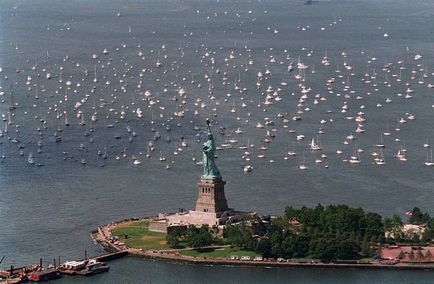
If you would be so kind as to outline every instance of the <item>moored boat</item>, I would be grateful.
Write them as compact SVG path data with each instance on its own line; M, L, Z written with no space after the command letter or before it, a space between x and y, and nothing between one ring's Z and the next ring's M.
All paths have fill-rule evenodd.
M85 269L77 271L78 276L79 275L88 276L105 272L109 271L109 267L110 268L106 263L97 261L96 259L91 259L86 265Z

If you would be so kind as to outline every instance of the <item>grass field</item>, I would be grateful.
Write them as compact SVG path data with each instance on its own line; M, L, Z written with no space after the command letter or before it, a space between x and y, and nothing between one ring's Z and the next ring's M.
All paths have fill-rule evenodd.
M166 241L166 234L162 233L148 231L149 223L148 221L131 221L119 225L112 230L112 234L117 237L128 246L134 248L140 248L146 250L153 250L170 249ZM258 254L252 251L247 251L236 248L225 247L225 248L214 249L205 251L201 251L193 249L191 250L180 250L179 253L186 256L205 257L217 257L228 258L231 256L235 255L239 257L244 256L256 257ZM181 247L185 247L183 243Z
M118 237L120 241L124 242L126 244L130 247L135 248L141 248L145 250L154 249L158 250L163 249L169 249L166 240L166 234L162 233L154 232L150 232L148 229L149 224L148 221L132 221L119 225L112 230L112 234ZM129 237L125 238L126 234Z
M208 251L188 250L180 251L178 252L182 255L200 257L217 257L228 258L231 256L235 255L239 257L244 256L249 256L253 258L254 257L259 255L256 252L243 250L236 248L225 247L225 248L216 249Z

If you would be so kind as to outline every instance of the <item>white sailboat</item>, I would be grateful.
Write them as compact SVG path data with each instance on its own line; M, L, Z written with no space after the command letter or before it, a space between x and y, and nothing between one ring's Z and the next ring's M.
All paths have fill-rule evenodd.
M297 155L295 151L295 146L293 142L292 144L292 149L288 151L288 155L291 156L296 156Z
M303 155L303 161L298 165L298 169L303 170L307 170L308 168L306 164L305 158L304 156L304 152Z
M385 165L386 163L384 156L382 151L380 149L380 152L378 156L376 158L375 156L374 163L377 165Z
M402 145L400 151L399 149L396 155L397 159L401 161L406 162L407 160L406 155L406 151L403 149Z
M385 135L383 136L390 136L391 134L391 132L389 130L389 124L387 120L387 126L386 130L383 134Z
M315 140L313 137L310 144L310 149L314 151L321 150L321 148L319 144L315 142Z
M33 165L34 163L34 159L32 153L30 153L28 157L28 160L27 160L30 165Z
M425 163L425 166L434 166L434 164L432 156L432 149L430 149L430 159L428 159L428 151L427 154L427 159Z
M160 161L164 161L167 159L163 156L162 151L160 151L160 155L159 159Z
M351 155L349 160L348 158L348 162L352 164L358 164L362 161L360 159L360 155L359 151L356 150L356 146L354 146L354 152L352 156Z
M96 83L98 82L97 75L97 67L95 64L94 71L94 78L93 82Z
M385 146L383 142L383 134L381 134L381 136L380 143L376 144L377 147L381 148L385 148Z
M139 159L134 155L132 156L133 164L134 165L140 165L141 163Z

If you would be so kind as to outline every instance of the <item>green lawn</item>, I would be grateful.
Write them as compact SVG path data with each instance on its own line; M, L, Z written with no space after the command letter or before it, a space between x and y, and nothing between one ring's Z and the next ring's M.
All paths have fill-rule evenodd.
M112 234L118 237L120 241L124 242L126 244L130 247L135 248L141 248L145 250L156 249L170 249L166 242L166 234L162 233L155 232L151 232L148 230L149 222L147 221L133 221L118 226L112 230ZM124 238L126 234L129 238Z
M249 256L253 258L254 257L260 255L256 253L257 252L243 250L236 248L225 247L225 248L216 249L208 251L204 251L204 252L196 250L183 250L178 252L182 255L190 256L203 257L217 257L228 258L233 255L235 255L239 257L244 256Z

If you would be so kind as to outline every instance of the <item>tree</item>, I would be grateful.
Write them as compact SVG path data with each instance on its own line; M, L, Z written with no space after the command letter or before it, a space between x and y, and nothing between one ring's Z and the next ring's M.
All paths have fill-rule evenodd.
M384 235L384 228L382 220L382 218L379 214L370 212L365 215L366 224L366 232L369 234L367 235L374 236L377 240L379 235Z
M410 250L410 251L407 256L409 260L414 260L414 256L415 258L413 250Z
M336 258L339 259L347 259L345 260L353 259L357 257L357 253L360 249L355 242L353 242L348 239L342 239L340 240L336 239L336 246L335 244L336 250Z
M327 262L335 260L337 258L336 253L338 249L336 248L337 243L335 239L329 239L325 237L322 238L322 239L317 242L312 252L312 254L313 258L317 258L321 260L322 261Z
M213 238L210 232L209 231L209 227L206 225L201 226L203 227L198 228L192 225L190 225L187 229L185 236L185 240L189 246L193 247L194 248L200 248L211 245L213 242Z
M279 234L272 234L269 239L270 241L271 248L270 253L272 257L282 257L282 236Z
M394 214L391 218L385 218L383 223L384 225L384 231L388 233L387 236L390 239L398 240L399 242L401 236L403 223L401 219L398 215Z
M424 259L424 256L422 252L420 251L422 250L418 250L416 254L416 259L420 261Z
M413 233L415 234L412 234L411 238L411 242L414 244L416 244L420 243L421 239L421 235L420 237L417 233Z
M213 239L209 231L203 232L203 231L196 235L190 240L189 245L194 248L202 248L210 245L213 243Z
M430 218L432 219L428 222L427 223L427 227L429 230L434 231L434 218Z
M213 240L213 238L211 234L207 225L203 225L202 227L198 228L194 226L190 225L187 230L186 237L186 241L189 246L196 248L201 248L212 244Z
M257 251L265 257L303 258L307 257L316 258L326 261L331 261L337 259L352 259L359 258L361 254L365 256L370 256L375 252L370 244L375 243L383 244L385 240L385 232L389 232L387 241L392 242L401 238L403 222L398 215L394 215L390 218L382 218L379 214L370 212L366 213L360 208L352 208L345 205L330 205L325 208L319 203L315 208L303 207L299 209L291 207L286 207L284 217L272 218L270 222L266 224L254 216L246 218L240 224L228 226L224 229L224 237L227 242L242 249ZM427 231L424 235L424 242L434 235L434 219L414 208L416 219L427 222ZM202 236L192 240L202 245L209 239L200 235L204 232L197 232L192 229L190 233L185 235ZM300 225L289 222L293 219L297 220ZM419 239L414 241L420 243Z
M405 256L404 252L401 250L397 257L398 259L402 260Z
M174 236L176 235L171 234L167 234L166 239L166 240L168 244L171 248L178 248L179 246L180 241L179 241L178 237Z
M411 215L409 219L409 223L414 224L418 224L418 225L427 223L429 222L431 218L430 217L427 213L423 213L418 207L414 207L411 212Z
M298 210L292 207L286 207L285 210L285 217L289 220L294 219L292 218L298 219L299 213L300 210Z
M366 256L370 256L372 252L370 245L368 241L368 236L369 235L365 234L364 239L363 239L361 248L362 250L362 254Z
M260 253L264 258L268 258L273 255L271 255L271 244L269 240L270 239L264 238L259 240L256 247L256 251Z
M303 258L307 256L309 248L309 244L311 239L311 236L307 234L295 234L293 238L293 244L294 250L293 257L296 258Z
M285 258L303 258L307 256L309 249L309 244L311 239L311 235L307 233L300 233L298 234L290 234L285 237L281 244L281 256Z
M433 238L434 236L434 218L432 218L428 221L430 222L427 222L427 230L430 234L431 238Z
M186 233L187 229L183 226L174 226L168 228L168 232L166 238L168 245L172 248L178 248L180 244L180 240L183 238Z

